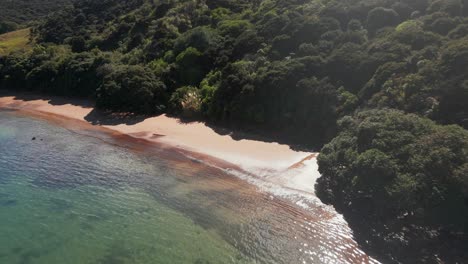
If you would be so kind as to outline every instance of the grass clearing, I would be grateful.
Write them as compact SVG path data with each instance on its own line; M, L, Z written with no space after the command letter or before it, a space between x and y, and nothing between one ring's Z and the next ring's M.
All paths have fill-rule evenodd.
M19 30L16 31L10 32L0 35L0 56L9 54L10 53L14 51L24 50L25 51L31 50L32 47L29 39L30 35L30 30L31 29L28 28Z

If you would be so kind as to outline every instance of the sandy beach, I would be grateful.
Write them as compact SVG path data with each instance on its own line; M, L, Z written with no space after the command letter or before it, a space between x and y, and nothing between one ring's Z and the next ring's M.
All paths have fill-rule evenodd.
M236 140L228 134L220 134L214 129L202 122L184 122L179 119L162 115L146 118L114 116L111 118L94 109L91 102L83 100L75 100L56 97L40 97L36 95L0 95L0 108L16 110L23 113L32 115L37 114L50 114L77 121L85 122L91 125L104 128L140 139L144 139L151 142L166 144L173 147L204 155L225 161L265 181L310 194L314 193L315 180L320 176L316 160L317 153L306 152L293 150L290 146L272 142L268 142L246 139Z

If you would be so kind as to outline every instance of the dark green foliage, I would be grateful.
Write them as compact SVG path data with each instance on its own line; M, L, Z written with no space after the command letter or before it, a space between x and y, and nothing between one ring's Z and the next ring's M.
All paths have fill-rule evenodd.
M16 54L0 59L0 87L8 89L21 89L38 90L55 94L88 97L94 94L101 80L96 74L98 68L109 60L103 53L90 53L70 54L62 49L54 48L36 47L31 55Z
M466 129L468 126L468 76L468 72L465 70L468 65L468 43L467 38L455 41L445 46L441 54L438 67L442 76L445 76L449 78L442 79L436 91L440 94L440 109L437 114L437 119L444 123L457 123L463 125Z
M50 13L62 9L66 6L70 5L72 1L70 0L0 0L0 21L8 21L13 22L17 24L21 24L41 18L48 15Z
M375 32L379 29L390 26L395 26L399 21L399 17L398 13L394 10L381 7L377 7L369 11L367 18L367 26L370 32L374 33Z
M113 65L107 64L102 66L99 70L102 76L102 83L96 91L96 106L107 109L151 114L158 113L164 110L167 99L165 93L165 86L148 68L141 66Z
M203 58L203 54L195 48L189 47L176 56L176 69L178 77L176 82L185 85L198 85L203 78L206 73L203 66L204 63Z
M80 36L75 36L70 39L69 43L71 47L72 52L76 52L77 53L82 52L86 50L86 43L84 38Z
M453 262L462 260L466 252L457 252L452 255L443 255L460 239L466 243L466 239L458 234L465 232L468 225L468 207L466 203L468 199L468 178L465 170L468 165L468 132L457 126L440 126L426 119L393 110L374 110L359 113L352 117L345 117L340 122L339 135L323 148L318 160L322 177L318 180L317 191L320 197L350 215L365 215L370 228L375 230L372 243L388 243L394 245L388 249L389 256L398 252L410 262L424 259L429 260L435 254L442 255ZM433 246L430 241L440 240L447 244ZM429 252L417 248L431 248ZM444 242L447 236L452 238Z
M429 14L430 13L439 12L443 12L448 14L452 16L458 16L462 15L463 7L462 1L458 0L433 0L435 1L431 1L431 3L427 10Z
M18 26L17 24L13 22L3 21L0 20L0 34L1 34L16 30Z

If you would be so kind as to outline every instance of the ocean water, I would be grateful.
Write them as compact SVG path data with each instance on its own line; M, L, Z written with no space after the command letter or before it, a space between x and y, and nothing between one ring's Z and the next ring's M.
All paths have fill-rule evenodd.
M63 263L205 263L366 263L371 261L356 245L345 223L336 220L336 214L320 205L315 208L304 209L282 198L277 197L222 171L186 157L177 151L155 145L147 145L110 135L84 127L68 128L43 120L23 116L14 112L0 111L0 263L42 263L46 264Z

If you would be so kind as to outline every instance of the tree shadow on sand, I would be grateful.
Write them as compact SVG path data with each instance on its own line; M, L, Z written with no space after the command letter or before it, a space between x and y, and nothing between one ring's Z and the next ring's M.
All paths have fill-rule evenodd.
M99 110L94 108L84 119L88 122L94 125L118 125L122 124L129 125L133 125L142 122L150 116L143 115L139 115L132 113L118 113L109 111Z
M52 106L70 105L88 108L94 108L84 119L88 122L94 125L118 125L122 124L131 125L144 121L148 116L129 113L114 113L110 111L99 110L95 108L95 104L91 99L82 98L59 96L54 96L43 94L25 92L21 92L4 90L0 90L0 97L12 96L15 100L19 100L27 102L38 100L45 100Z
M247 140L261 141L268 143L276 143L288 145L292 150L299 151L312 152L320 150L320 144L304 144L304 137L299 135L294 131L290 131L287 129L280 130L276 129L263 128L260 126L249 126L238 124L223 122L216 122L197 117L188 117L173 115L167 115L170 117L178 119L180 123L185 124L196 122L201 122L203 123L214 131L219 135L231 137L234 141Z
M43 100L48 101L48 103L55 106L62 105L72 105L84 107L94 107L94 103L88 99L84 98L69 97L61 96L54 96L42 94L26 92L21 92L4 90L0 90L0 97L9 96L13 96L15 100L21 100L26 102L30 101L39 100Z

